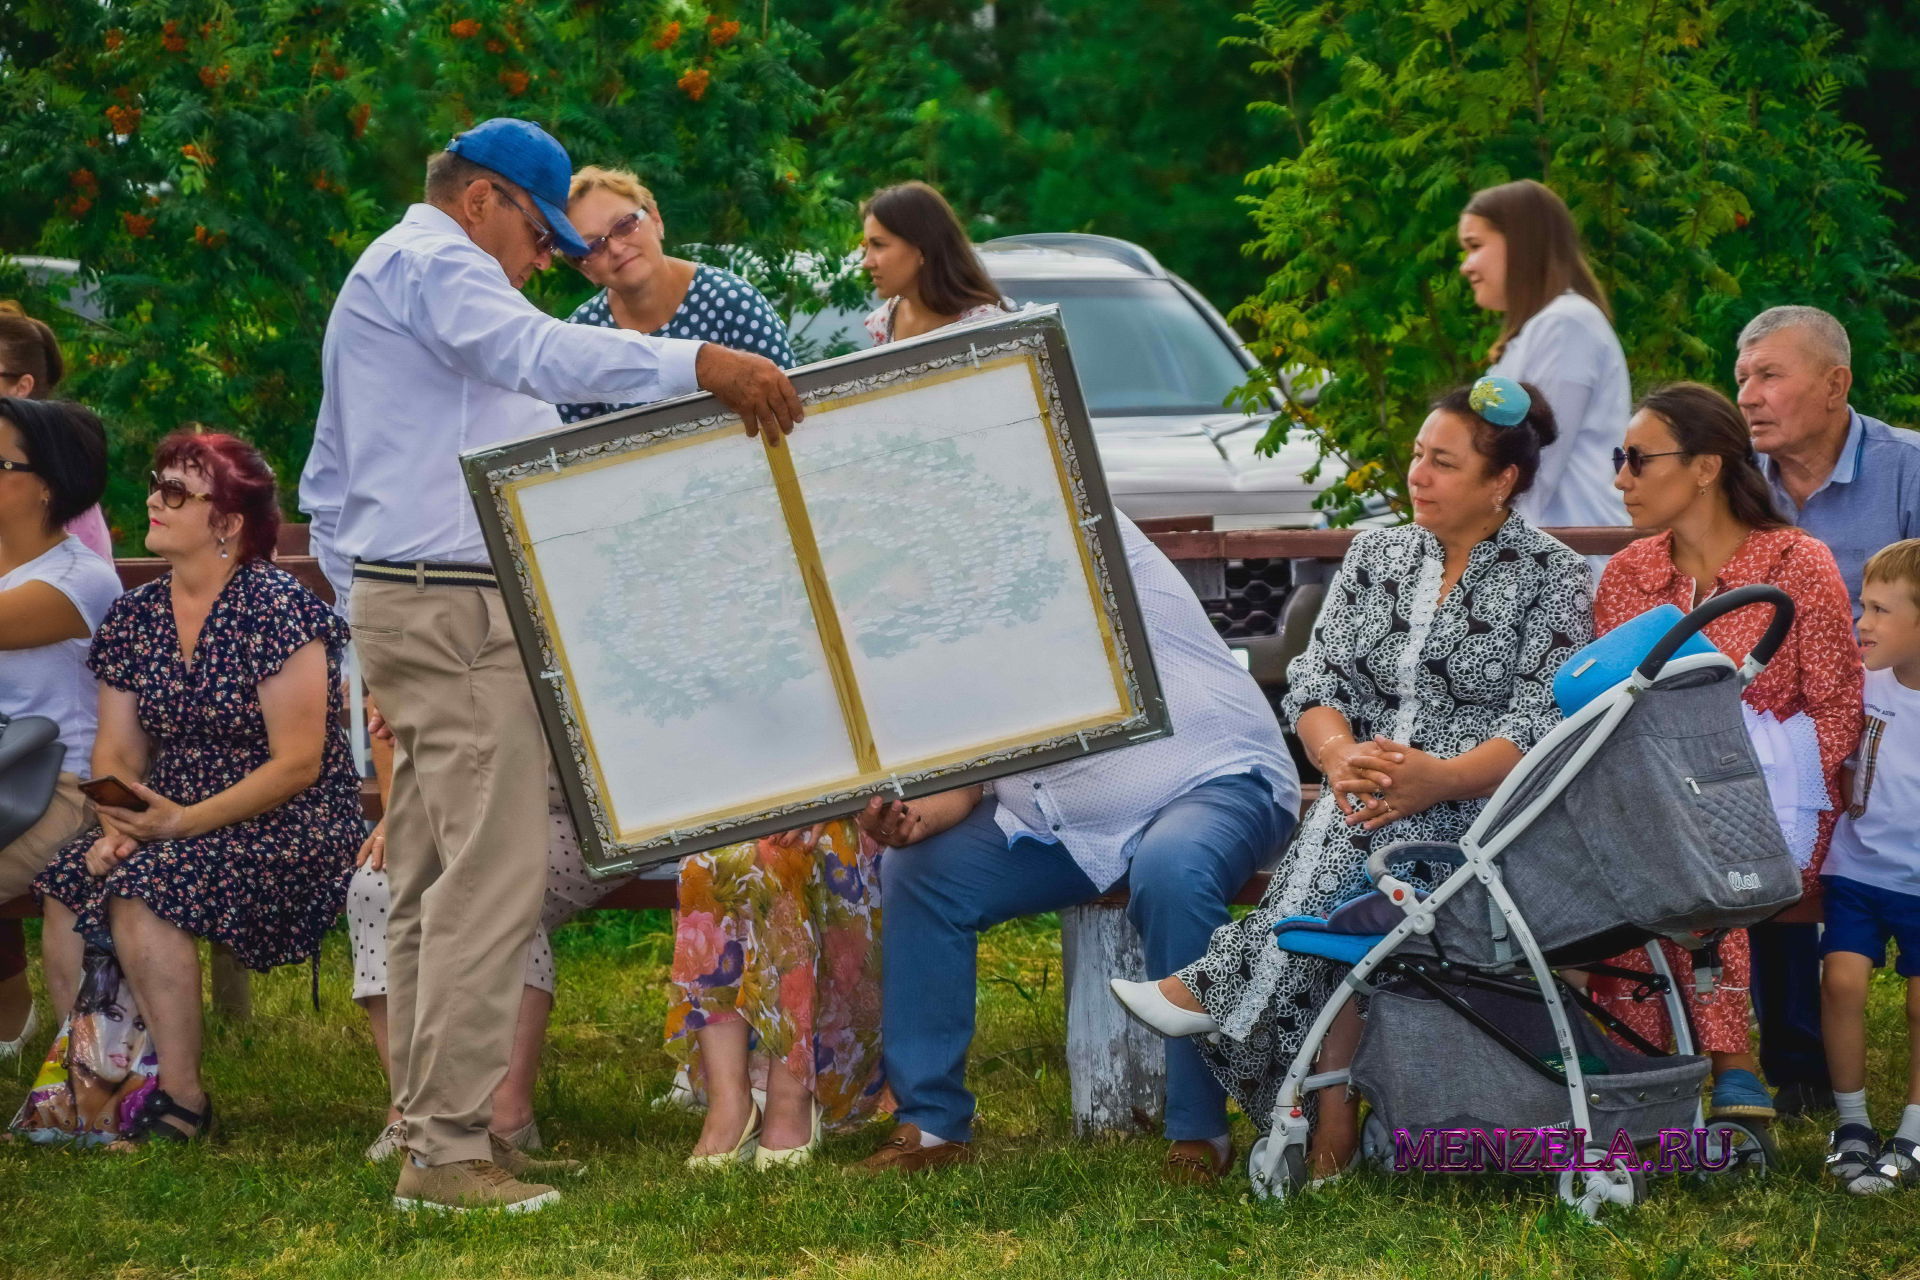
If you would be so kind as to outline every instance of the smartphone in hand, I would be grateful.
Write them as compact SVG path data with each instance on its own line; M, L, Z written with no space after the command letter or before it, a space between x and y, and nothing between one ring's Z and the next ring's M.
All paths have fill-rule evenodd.
M149 803L141 798L116 776L106 775L79 784L79 789L97 805L120 808L136 812L143 812L150 808Z

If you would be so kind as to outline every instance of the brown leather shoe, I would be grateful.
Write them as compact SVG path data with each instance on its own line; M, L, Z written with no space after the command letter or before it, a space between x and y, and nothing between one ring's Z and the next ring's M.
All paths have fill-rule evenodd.
M930 1148L921 1146L921 1130L909 1123L900 1123L875 1153L854 1167L858 1171L866 1173L913 1173L932 1168L968 1163L975 1159L971 1143L951 1142Z
M1233 1154L1231 1145L1224 1159L1218 1156L1212 1143L1205 1140L1171 1141L1163 1168L1163 1178L1170 1183L1213 1187L1232 1164Z

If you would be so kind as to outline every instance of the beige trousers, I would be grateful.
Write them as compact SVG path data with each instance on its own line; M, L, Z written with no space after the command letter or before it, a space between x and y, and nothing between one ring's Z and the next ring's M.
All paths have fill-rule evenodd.
M79 834L94 820L91 804L80 791L78 775L63 772L59 775L47 810L35 824L10 844L0 849L0 904L26 894L32 882L66 841Z
M407 1147L426 1165L491 1158L487 1131L492 1093L507 1073L528 948L540 916L547 859L546 747L527 677L498 590L474 587L426 586L356 580L348 614L368 690L395 733L394 773L386 823L392 898L388 929L389 977L388 1011L394 1105L405 1119Z

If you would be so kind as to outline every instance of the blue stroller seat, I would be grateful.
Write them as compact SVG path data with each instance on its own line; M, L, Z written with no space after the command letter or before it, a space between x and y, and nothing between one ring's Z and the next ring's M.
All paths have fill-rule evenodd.
M1405 917L1405 913L1377 891L1370 889L1338 906L1327 917L1297 916L1282 918L1272 928L1277 946L1283 950L1354 965L1383 940L1386 934ZM1424 899L1426 894L1418 892L1417 897Z
M1293 916L1280 919L1272 927L1276 946L1286 951L1318 957L1355 966L1406 917L1405 909L1376 885L1340 904L1325 917ZM1402 871L1417 863L1431 867L1464 865L1458 845L1409 841L1391 846L1395 868ZM1428 892L1414 888L1415 901L1425 901Z

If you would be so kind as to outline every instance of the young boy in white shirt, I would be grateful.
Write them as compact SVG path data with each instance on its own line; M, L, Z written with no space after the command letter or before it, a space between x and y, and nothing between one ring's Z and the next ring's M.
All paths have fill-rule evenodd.
M1920 538L1888 545L1868 560L1864 569L1858 635L1865 668L1865 730L1853 761L1850 804L1838 823L1822 874L1826 924L1822 938L1822 1031L1840 1122L1831 1137L1827 1169L1848 1192L1870 1196L1920 1181ZM1865 1094L1865 1008L1871 971L1884 963L1888 940L1898 942L1897 972L1907 980L1909 1098L1896 1132L1882 1144L1868 1117Z

